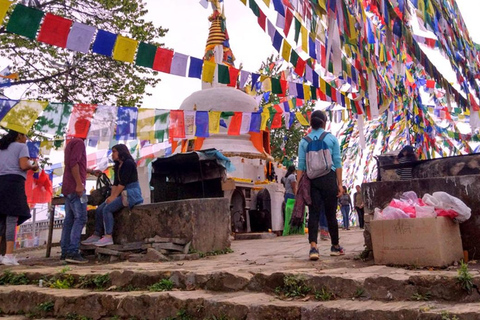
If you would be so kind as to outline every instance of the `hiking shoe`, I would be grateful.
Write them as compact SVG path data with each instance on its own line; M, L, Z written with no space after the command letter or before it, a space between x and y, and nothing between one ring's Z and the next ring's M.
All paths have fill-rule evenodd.
M76 253L74 254L68 254L66 257L65 261L68 262L78 264L83 264L88 263L88 260L83 257L80 253Z
M342 247L338 245L339 246L331 246L331 251L330 255L333 256L337 256L344 255L345 253L343 247Z
M91 236L86 239L87 240L81 241L81 244L86 245L93 245L101 239L99 236L95 235L91 235Z
M115 244L113 242L113 241L112 237L103 237L95 243L93 244L96 246L101 247Z
M60 260L62 260L62 261L66 259L67 255L66 253L61 253Z
M309 259L313 261L315 261L319 259L319 253L317 249L318 248L311 248L309 254Z
M8 256L6 255L2 257L2 264L5 265L19 265L18 261L15 259L17 258L12 255L13 256Z

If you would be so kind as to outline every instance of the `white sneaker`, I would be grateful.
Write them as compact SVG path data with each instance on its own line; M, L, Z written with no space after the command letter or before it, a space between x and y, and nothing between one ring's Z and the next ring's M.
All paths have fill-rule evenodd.
M19 265L19 264L15 256L9 256L5 255L2 259L2 264L5 265Z

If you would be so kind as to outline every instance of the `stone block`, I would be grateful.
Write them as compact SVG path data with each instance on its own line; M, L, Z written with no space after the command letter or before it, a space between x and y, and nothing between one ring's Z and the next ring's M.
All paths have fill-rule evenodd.
M158 237L184 239L183 241L191 242L191 249L201 252L208 252L226 249L230 247L230 217L229 200L225 198L204 198L202 199L189 199L136 206L130 210L126 208L114 214L115 222L113 236L115 244L124 244L136 242L143 242L147 239ZM87 229L87 234L93 234L93 228ZM94 219L94 215L89 213L89 219Z

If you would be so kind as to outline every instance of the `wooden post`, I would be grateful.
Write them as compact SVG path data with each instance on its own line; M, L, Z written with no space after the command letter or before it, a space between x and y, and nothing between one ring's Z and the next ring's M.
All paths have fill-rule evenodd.
M55 212L55 206L51 201L49 204L49 216L48 235L47 242L46 257L49 258L51 254L52 241L53 233L54 218Z

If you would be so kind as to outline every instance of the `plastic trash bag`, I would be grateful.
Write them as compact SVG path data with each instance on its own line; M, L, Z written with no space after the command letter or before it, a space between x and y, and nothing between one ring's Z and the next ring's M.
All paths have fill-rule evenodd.
M374 220L384 220L383 217L382 211L381 209L376 207L374 210Z
M442 205L441 204L436 198L431 195L427 193L422 197L422 200L426 205L436 207L434 208L438 208Z
M445 192L439 191L440 192L435 192L431 195L440 202L441 202L440 209L451 210L455 211L459 215L454 219L460 223L461 223L467 220L471 217L471 209L467 206L466 206L464 202L457 198L452 196Z
M389 206L387 206L382 212L383 220L403 219L407 219L411 217L401 209Z
M416 218L429 218L436 217L437 215L433 206L415 206L416 214Z
M414 205L406 201L401 200L397 199L392 199L392 200L389 204L390 207L397 208L401 210L405 213L409 215L409 217L414 218L416 217L415 209Z
M419 203L417 194L413 191L407 191L402 194L400 198L401 201L406 202L412 205L418 204Z

